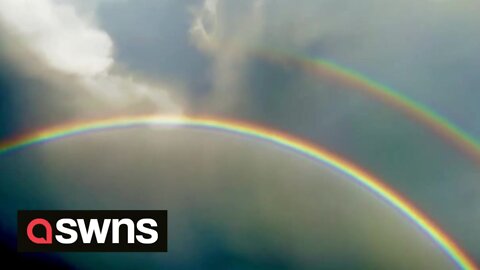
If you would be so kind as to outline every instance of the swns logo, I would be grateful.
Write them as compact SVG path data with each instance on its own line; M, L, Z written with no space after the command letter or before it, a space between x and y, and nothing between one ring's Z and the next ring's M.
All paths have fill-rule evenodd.
M92 211L82 210L65 211L21 210L18 213L18 251L25 252L64 251L89 252L93 251L116 252L167 252L167 210L154 210L136 211L132 210L120 211L114 211L96 210Z

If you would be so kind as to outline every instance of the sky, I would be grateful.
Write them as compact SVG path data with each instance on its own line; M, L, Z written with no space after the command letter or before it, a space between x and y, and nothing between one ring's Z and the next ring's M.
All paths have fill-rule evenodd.
M0 0L0 138L7 138L43 127L75 120L150 113L182 115L205 115L246 121L280 130L322 146L370 171L422 209L466 250L476 262L480 262L480 166L446 140L400 111L351 87L308 72L286 62L272 61L261 52L279 50L289 56L325 59L354 70L388 86L435 111L480 141L479 71L480 65L480 3L474 0L456 1L440 0L408 1L352 0L253 1L93 0ZM141 259L151 265L182 269L200 265L205 268L329 268L452 269L452 263L410 223L375 197L363 191L337 173L280 149L234 136L203 131L149 129L114 132L54 142L0 158L2 175L3 231L14 231L15 211L21 208L167 208L173 215L172 225L179 232L171 235L172 251L164 255L130 255L120 260L115 254L61 255L61 259L80 268L94 268L95 263L109 266L134 264ZM30 185L41 187L41 194L32 194ZM259 247L250 242L260 237Z

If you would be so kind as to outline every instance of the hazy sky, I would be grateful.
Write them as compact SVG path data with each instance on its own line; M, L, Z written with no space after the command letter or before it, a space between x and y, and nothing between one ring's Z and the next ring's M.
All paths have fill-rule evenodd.
M51 124L79 119L143 113L208 114L254 122L285 131L324 146L369 170L410 199L459 242L476 260L480 262L480 168L454 146L400 112L356 90L307 73L294 66L271 62L254 52L271 48L308 58L323 58L356 70L430 107L475 137L480 139L480 93L477 88L480 83L480 3L474 0L456 1L313 0L295 1L250 0L246 1L100 0L79 1L41 0L34 1L0 0L0 117L0 135L4 137ZM274 197L290 189L275 184L277 179L286 186L289 181L311 183L320 178L315 195L307 186L298 187L299 220L309 219L309 209L317 205L334 218L336 211L353 211L352 206L342 204L347 197L366 207L353 220L340 220L339 226L316 233L312 228L300 237L351 237L357 246L371 243L355 234L359 221L368 235L374 234L376 220L386 221L385 232L401 251L411 249L411 243L399 242L398 235L414 241L418 233L397 214L329 171L277 150L237 138L212 135L213 140L187 129L173 135L159 131L156 136L144 135L145 131L128 131L133 138L147 136L141 146L116 133L43 147L2 162L1 169L9 171L1 190L18 190L17 197L2 199L12 205L1 210L13 220L15 207L28 205L28 196L19 195L27 187L14 181L20 174L27 180L40 172L39 178L58 199L49 202L42 196L34 200L53 207L95 207L94 201L86 202L86 196L107 207L171 205L161 207L185 212L178 215L189 226L206 217L190 209L194 204L186 199L200 187L177 185L178 181L158 181L151 176L164 173L191 183L197 179L195 170L207 169L198 181L210 181L198 200L208 207L211 192L223 200L221 193L262 197L264 193ZM242 266L242 258L256 258L270 267L268 259L256 257L250 246L234 238L210 250L211 254L198 253L189 263L232 260ZM338 268L398 263L406 257L385 255L386 262L368 261L369 255L331 245L320 253L352 258L346 265L336 265L340 257L326 264ZM155 184L158 189L171 188L179 198L138 200L144 189L121 185L120 192L102 199L105 189L117 179L128 184L140 182ZM218 233L210 227L181 229L186 235L208 230L214 242L236 230L261 230L263 221L255 221L250 229L222 223ZM272 216L265 217L266 223L279 219L277 232L290 231L283 227L282 207L291 203L286 198L273 202L260 202L264 206L273 205ZM290 267L317 264L315 256L296 246L290 251L297 255L284 263ZM285 251L273 237L264 240L279 264ZM418 240L435 263L445 265L442 257L425 241ZM386 244L373 236L372 253L381 251ZM215 206L215 218L230 217L223 207ZM278 168L278 161L290 172L280 176L268 167ZM109 151L99 153L92 144L109 145ZM235 187L222 186L226 178L235 178ZM344 184L326 185L320 179L334 179ZM177 141L170 146L166 142L184 137L188 147ZM79 191L64 198L63 192L73 187ZM364 214L378 211L378 217L367 219ZM191 168L181 175L174 172L185 169L185 163ZM322 224L322 215L313 214L317 223ZM162 160L171 165L167 168L156 164ZM24 174L15 168L21 165L27 169ZM232 197L233 204L247 199ZM256 218L254 211L249 208L248 217ZM228 155L229 163L217 155ZM229 245L242 247L231 252ZM225 140L242 146L229 146ZM176 260L169 256L167 266ZM101 261L110 259L95 255ZM257 159L258 166L248 159Z

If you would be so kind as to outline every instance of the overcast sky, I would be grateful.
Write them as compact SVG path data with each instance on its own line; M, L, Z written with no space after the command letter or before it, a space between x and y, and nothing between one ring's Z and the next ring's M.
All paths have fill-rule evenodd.
M207 114L250 121L285 131L326 147L369 170L410 199L436 221L480 262L480 167L448 142L395 109L356 90L307 73L295 66L270 61L255 52L269 47L306 58L327 59L366 75L431 108L476 138L480 138L480 75L480 2L473 0L451 1L446 0L402 1L367 0L237 1L207 0L203 1L99 0L80 1L68 0L0 0L0 98L1 136L5 137L52 124L79 119L143 113ZM69 154L67 150L52 150L47 145L31 158L49 168L42 179L51 185L63 177L72 177L78 164L92 169L88 177L102 179L113 176L118 165L130 169L132 178L137 174L135 159L115 160L105 173L87 165L95 149L76 154L71 164L64 164L65 172L59 173L57 163L60 156ZM198 163L179 154L169 161L182 168L187 161L200 168L205 165L219 169L227 164L216 165L213 158ZM253 165L237 165L246 174L251 173L251 184L259 193L268 191L254 180L259 177ZM245 150L230 150L220 143L209 142L213 152L245 154ZM270 148L264 156L266 169L277 158ZM109 144L113 148L128 144L128 140L110 138ZM139 175L139 181L149 182L157 171ZM329 179L342 179L324 169L319 175ZM390 224L391 231L415 231L408 224L399 229ZM359 258L350 265L374 265L381 262L366 262ZM212 188L227 176L219 174L209 184ZM80 151L84 142L72 142L71 151ZM102 186L93 186L91 193L100 198ZM180 154L188 148L178 143L171 143ZM19 165L29 161L26 151L18 159ZM77 197L79 207L88 191L83 190ZM347 194L351 187L338 187L338 194ZM13 180L19 173L10 168L9 177ZM137 193L133 192L127 198L134 204ZM314 173L305 172L303 178L314 179ZM369 200L367 195L357 195L358 201ZM58 195L64 189L51 187L53 193ZM30 175L36 172L35 166L27 166ZM446 263L431 249L437 262ZM379 209L379 215L390 215L386 209ZM194 149L194 136L187 139ZM3 188L16 188L9 181ZM112 205L122 200L113 196ZM155 139L150 136L145 142L154 143ZM324 202L317 197L309 203ZM271 193L282 192L283 188L279 187ZM60 199L51 205L63 205ZM152 205L150 201L134 205ZM186 136L192 132L187 130L180 133ZM279 178L274 173L266 179ZM251 146L251 142L242 142L245 147ZM224 215L219 206L217 216ZM337 209L327 204L324 209ZM228 223L223 229L233 230ZM247 255L239 251L235 256ZM161 135L163 141L170 137ZM88 180L78 177L79 182Z

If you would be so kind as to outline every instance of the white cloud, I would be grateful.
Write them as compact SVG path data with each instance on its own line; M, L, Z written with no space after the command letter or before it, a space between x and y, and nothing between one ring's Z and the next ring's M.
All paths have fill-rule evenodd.
M220 111L229 110L237 106L241 106L244 110L249 104L242 102L246 100L245 95L244 74L245 65L244 61L248 59L248 55L257 42L259 33L262 31L263 19L262 13L264 4L264 0L226 2L218 0L205 0L201 5L193 10L193 17L190 29L190 36L192 41L197 48L215 59L213 68L215 76L213 79L213 93L209 100L207 106L215 111Z
M52 69L62 73L75 76L85 87L100 96L110 98L115 95L117 102L125 103L132 100L138 102L139 99L147 99L157 105L163 111L179 112L179 108L173 103L166 90L153 87L145 83L138 82L131 76L121 76L111 71L115 63L113 56L114 43L108 33L96 25L94 18L85 14L78 14L73 1L66 1L60 2L52 0L0 0L0 20L9 30L20 38L28 47L32 51Z
M191 25L190 32L192 38L197 47L207 51L212 50L215 44L217 37L215 37L215 33L218 26L217 11L218 0L206 0L201 8L194 10L194 17L193 21Z
M91 76L108 70L113 63L112 54L113 43L108 34L96 27L93 23L79 16L72 5L58 4L48 0L0 0L0 14L5 24L15 31L18 35L27 40L31 49L47 62L52 68L66 73L84 76Z

